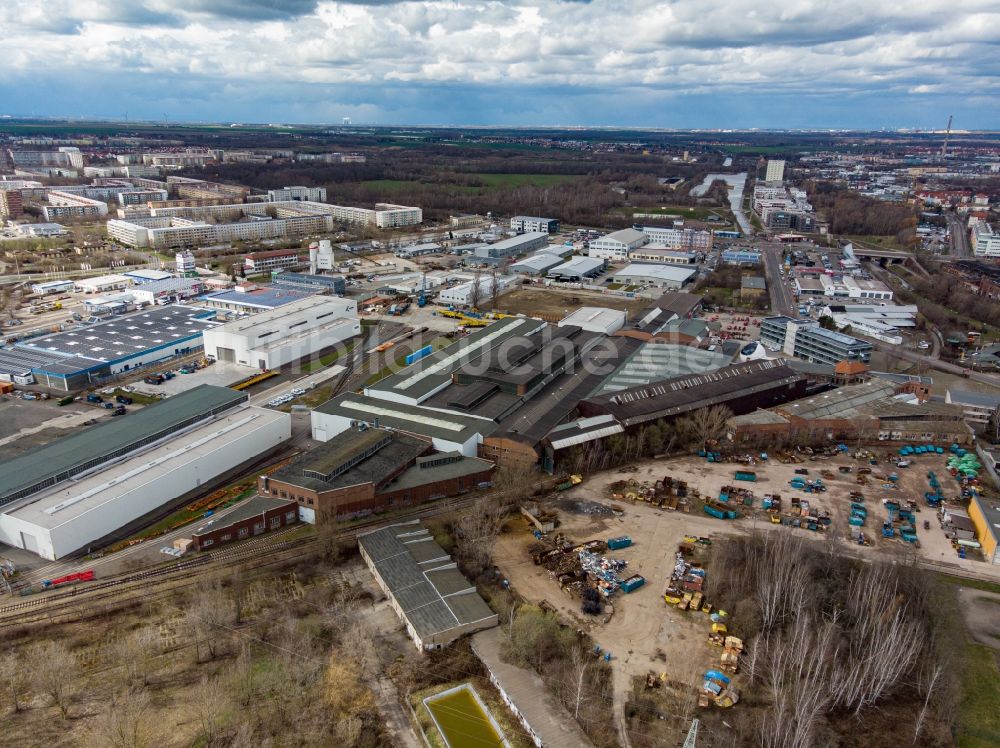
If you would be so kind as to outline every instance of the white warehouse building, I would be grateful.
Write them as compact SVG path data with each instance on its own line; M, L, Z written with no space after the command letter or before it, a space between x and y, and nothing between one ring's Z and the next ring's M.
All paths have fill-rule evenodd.
M679 290L696 275L697 269L690 267L633 263L616 272L612 276L615 282L625 285L646 286L653 286L671 290Z
M361 327L356 300L336 297L315 296L279 306L244 319L240 319L206 330L203 335L206 356L219 361L237 363L264 369L274 369L312 355L361 334Z
M247 395L224 387L203 385L142 409L128 417L110 420L0 464L0 542L55 560L103 544L124 528L203 487L207 490L216 479L286 442L291 436L291 415L246 405Z

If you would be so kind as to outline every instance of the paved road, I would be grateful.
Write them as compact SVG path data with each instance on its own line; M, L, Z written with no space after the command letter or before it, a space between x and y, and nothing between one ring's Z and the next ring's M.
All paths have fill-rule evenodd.
M792 292L785 282L780 270L782 251L781 245L762 243L759 246L762 251L766 277L771 300L772 310L775 314L788 316L794 318L798 317L797 310Z
M951 244L950 253L952 257L963 258L971 257L971 251L969 243L968 231L964 220L953 213L947 213L946 217L950 231L951 237Z

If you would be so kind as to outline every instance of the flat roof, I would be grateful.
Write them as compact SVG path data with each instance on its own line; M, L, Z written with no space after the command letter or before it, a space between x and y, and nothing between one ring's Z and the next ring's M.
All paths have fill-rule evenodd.
M154 435L182 427L185 422L209 417L211 413L234 407L248 398L246 394L228 388L209 385L200 385L195 388L140 409L126 416L107 420L100 424L57 440L18 457L0 463L0 500L45 480L54 480L65 474L75 474L109 459L114 453L132 448L140 441Z
M170 438L131 457L77 480L60 483L5 510L5 514L50 530L72 521L106 504L115 502L123 495L158 481L169 481L171 474L188 469L192 463L217 451L220 447L237 442L263 427L290 417L279 411L249 406L238 409L175 438ZM125 421L138 417L138 413L114 420Z
M557 254L545 252L538 254L532 255L512 264L509 269L514 272L519 272L521 268L525 268L539 272L543 272L562 263L562 259Z
M226 290L212 293L199 297L200 300L252 307L268 307L272 308L304 299L314 297L314 292L294 290L283 287L265 287L242 292L234 290Z
M121 315L92 325L78 325L65 331L36 338L14 344L17 349L60 354L71 357L43 370L54 373L72 373L105 363L127 359L156 348L168 348L171 344L196 338L216 324L213 310L185 305L153 306L132 314Z
M743 276L741 280L741 288L764 290L766 289L765 279L763 277L753 276Z
M643 232L630 228L626 228L611 233L599 238L594 241L603 241L605 240L616 241L627 244L635 241L648 239L648 236Z
M694 268L676 265L662 264L632 263L613 274L613 278L635 276L647 277L678 282L683 282L696 274L697 270Z
M443 633L455 628L482 621L495 623L496 615L479 595L474 585L463 577L446 552L435 542L426 528L418 521L393 525L357 536L359 544L394 599L398 608L416 633L421 638Z
M950 388L947 392L950 402L961 405L967 405L982 408L997 408L1000 404L1000 393L989 393L968 391Z
M549 270L548 275L563 275L572 274L577 275L587 273L604 266L604 261L600 259L596 258L581 256L576 256L562 264Z
M972 501L979 507L986 522L987 528L995 540L1000 538L1000 503L997 499L984 497L977 494L973 494Z
M619 328L625 323L626 315L625 311L593 306L582 306L571 313L558 322L559 326L572 325L580 326L587 325L595 325L603 328L612 327Z
M303 322L309 322L327 319L331 322L339 320L355 318L356 301L327 296L311 296L305 299L298 299L284 305L257 313L247 318L234 320L220 325L216 329L227 334L242 335L255 340L270 331L284 330L285 334L278 343L284 343L297 325ZM315 331L316 327L310 327L309 332Z
M884 380L872 379L867 382L844 386L837 389L784 404L777 408L781 413L806 418L841 418L866 414L859 409L865 404L890 398L894 392L894 385Z
M422 466L417 464L407 469L396 479L385 486L383 490L400 490L412 488L430 483L456 479L461 477L479 474L490 469L494 465L490 461L475 457L462 456L454 461Z
M495 424L489 420L389 401L352 393L344 393L317 407L315 411L348 419L372 423L377 419L380 425L392 429L458 443L465 442L477 433L485 435L493 432Z

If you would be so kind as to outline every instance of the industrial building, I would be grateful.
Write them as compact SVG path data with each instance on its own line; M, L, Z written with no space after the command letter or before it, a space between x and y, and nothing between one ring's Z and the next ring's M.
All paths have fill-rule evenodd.
M123 275L114 274L90 278L83 278L79 279L74 282L74 290L88 294L95 293L102 293L110 291L123 290L133 285L133 279Z
M590 241L588 251L589 257L613 261L619 261L626 260L631 252L650 242L650 237L641 231L633 229L623 229Z
M237 313L252 314L267 311L311 297L319 292L319 289L293 289L280 284L273 286L260 286L250 283L244 283L232 289L209 293L197 299L200 304L213 309L219 309Z
M473 280L440 291L437 298L440 303L462 306L475 305L475 296L474 289L477 282L474 278ZM478 298L481 303L490 300L495 282L499 293L520 281L516 276L504 275L495 277L484 273L478 280Z
M259 478L258 489L261 494L297 502L300 516L304 521L317 524L347 520L389 510L420 504L437 498L459 495L490 484L494 464L476 457L464 455L456 451L436 452L430 440L382 427L374 428L362 425L344 431L275 472Z
M643 286L649 286L672 290L679 290L697 274L696 268L664 265L633 263L612 274L613 281L624 285Z
M311 356L359 335L361 329L356 300L326 296L315 296L275 308L249 317L229 322L204 331L205 356L220 361L237 363L262 369L274 369Z
M73 291L75 287L74 281L69 280L63 281L53 281L31 284L31 293L38 295L48 295L60 293L67 293Z
M331 293L335 295L343 295L346 290L346 281L343 275L330 275L310 273L301 273L284 270L272 274L272 287L284 288L312 293Z
M27 375L40 385L56 390L69 391L90 386L110 376L137 369L146 365L202 349L202 334L216 324L214 312L201 308L177 305L151 307L137 313L117 316L109 320L19 342L10 347L0 348L0 375L7 371L11 377Z
M761 253L753 250L734 250L732 249L723 251L720 256L722 262L727 264L744 265L756 265L760 264L761 258Z
M627 317L624 311L600 307L587 307L578 308L563 319L558 323L558 327L575 326L590 332L598 332L608 335L615 333L625 325Z
M298 506L294 501L277 499L264 496L254 496L240 503L237 508L221 518L216 518L194 529L191 534L191 551L202 551L227 543L246 539L279 529L298 522L299 518Z
M969 516L974 525L977 539L980 543L984 558L988 563L1000 564L1000 524L1000 502L991 497L986 497L979 494L974 494L969 505Z
M0 464L0 541L53 560L94 546L134 523L201 489L206 490L218 478L284 443L291 437L290 415L246 405L247 395L227 388L203 385L132 413L58 440Z
M177 278L170 277L166 279L142 283L131 289L128 293L138 305L163 304L191 299L203 293L205 289L202 281L196 278Z
M525 233L487 245L476 248L467 262L475 264L485 263L490 264L498 264L505 259L519 256L542 248L548 245L549 237L548 233L543 231Z
M534 276L540 276L545 274L549 270L563 263L563 260L557 255L542 250L538 252L514 263L510 267L510 272Z
M549 270L546 274L548 278L565 282L579 282L599 276L607 267L607 261L591 257L574 257L564 263Z
M518 233L537 232L543 232L549 234L558 233L559 229L559 219L524 216L513 216L510 221L510 229Z
M654 382L713 371L729 365L733 363L733 356L719 350L711 351L687 345L654 342L642 344L632 355L625 359L593 394L598 395L646 385Z
M170 279L174 277L171 273L159 270L144 268L128 271L121 273L126 277L131 279L135 285Z
M765 345L791 356L795 356L814 363L833 365L841 361L858 361L867 363L870 359L873 348L872 344L835 331L824 329L816 321L807 319L793 319L782 316L767 317L761 322L760 339Z
M661 247L647 246L631 251L628 259L635 262L670 264L675 265L696 265L698 261L698 253L681 251Z
M474 584L465 579L453 561L418 520L368 532L358 536L359 549L363 559L419 650L440 649L466 634L497 626L498 617L479 595Z
M997 416L1000 408L1000 396L983 392L975 392L950 388L945 393L945 402L956 405L961 407L964 420L974 429L978 431L983 430L987 426L991 419Z

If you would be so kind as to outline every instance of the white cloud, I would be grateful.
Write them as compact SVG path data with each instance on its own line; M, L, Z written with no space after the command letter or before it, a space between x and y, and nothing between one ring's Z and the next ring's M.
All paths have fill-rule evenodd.
M42 6L35 0L7 0L6 25L0 44L7 76L68 71L102 77L137 72L164 79L187 73L218 84L248 85L255 82L341 85L398 81L416 84L559 86L612 90L637 87L670 94L754 91L801 93L898 91L916 95L939 92L992 97L1000 94L1000 63L995 53L1000 36L1000 10L994 0L925 0L907 5L888 0L782 0L594 0L588 3L540 0L507 3L494 0L432 0L428 2L338 2L306 0L141 0L126 6L106 0L50 0Z

